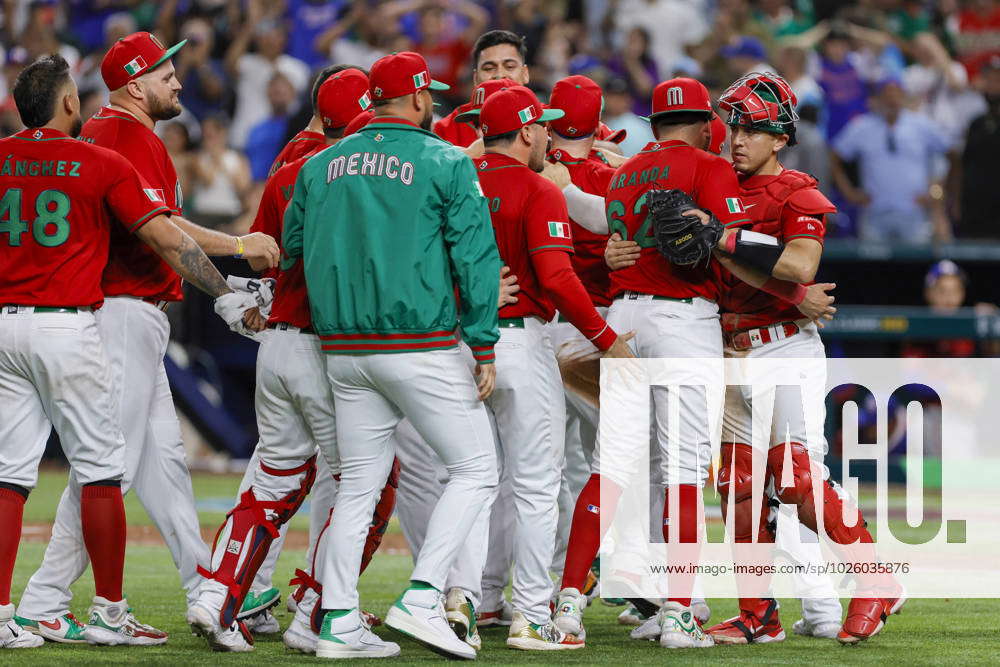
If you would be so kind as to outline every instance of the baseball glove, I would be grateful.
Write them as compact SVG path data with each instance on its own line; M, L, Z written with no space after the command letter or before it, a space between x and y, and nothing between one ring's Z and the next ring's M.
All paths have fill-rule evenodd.
M677 265L693 265L703 262L707 264L714 248L723 234L724 227L714 215L707 211L709 222L704 224L697 216L681 214L686 211L699 208L688 194L679 189L661 190L655 189L647 192L646 202L649 213L652 218L653 230L659 252L671 263Z

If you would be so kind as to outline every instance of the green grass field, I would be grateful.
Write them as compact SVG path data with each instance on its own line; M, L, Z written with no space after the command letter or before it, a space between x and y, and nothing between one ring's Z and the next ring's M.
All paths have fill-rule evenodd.
M687 664L717 662L740 662L754 664L900 664L921 665L998 663L1000 645L999 602L995 600L911 600L900 615L892 617L884 633L858 647L842 647L833 641L801 638L791 634L791 624L799 617L797 600L782 600L782 620L789 638L780 644L667 652L656 643L632 641L615 619L620 609L597 604L586 611L589 644L581 651L542 654L512 651L504 646L504 629L483 630L484 648L478 660L494 664L542 663L547 664ZM166 646L150 648L105 648L48 644L40 649L3 653L2 665L73 663L78 664L142 663L200 665L231 664L288 664L319 660L286 651L278 635L258 637L254 654L213 654L202 641L191 635L184 621L184 597L169 554L164 547L130 545L127 552L126 593L140 620L155 625L172 635ZM409 556L378 554L360 583L365 608L383 615L404 584L412 567ZM65 475L46 471L26 508L27 522L51 521ZM236 476L195 476L195 491L199 500L232 497L240 481ZM14 580L15 599L40 560L45 544L30 540L21 544ZM393 664L424 663L441 659L434 653L381 627L377 633L402 645L402 654ZM274 580L286 582L303 558L302 551L292 550L282 554ZM83 619L93 584L89 572L75 587L74 611ZM735 612L735 600L709 600L715 622ZM133 496L126 505L130 524L149 523ZM218 512L202 513L203 525L212 525L223 515ZM278 616L283 628L291 619L282 604Z

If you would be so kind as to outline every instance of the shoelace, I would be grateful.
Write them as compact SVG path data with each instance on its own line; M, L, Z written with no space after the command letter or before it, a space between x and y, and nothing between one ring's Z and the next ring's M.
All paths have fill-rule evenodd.
M65 617L71 625L79 629L81 629L85 626L79 622L72 612L68 612Z

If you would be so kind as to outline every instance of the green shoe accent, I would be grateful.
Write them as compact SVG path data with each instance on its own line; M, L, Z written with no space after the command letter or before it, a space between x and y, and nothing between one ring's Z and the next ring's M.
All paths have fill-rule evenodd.
M38 621L15 615L12 619L21 627L27 629L29 628L38 629Z
M408 609L403 603L403 598L405 595L405 590L404 593L399 596L393 604L392 606L400 610L408 615L412 616L412 614Z
M280 589L273 587L267 590L257 593L251 591L247 594L241 607L241 612L268 607L280 597Z
M347 643L334 635L331 630L331 625L334 620L343 616L352 610L338 610L336 611L330 611L325 614L319 635L320 640L343 644Z
M411 580L409 588L411 590L438 590L434 586L422 581Z

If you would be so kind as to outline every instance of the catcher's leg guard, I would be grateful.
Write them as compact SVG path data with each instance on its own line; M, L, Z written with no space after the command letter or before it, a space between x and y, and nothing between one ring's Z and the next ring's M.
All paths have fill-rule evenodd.
M765 484L766 464L763 458L755 462L752 446L741 443L724 443L721 448L721 463L717 483L724 521L729 523L729 498L733 497L733 513L734 541L738 543L749 543L753 541L752 536L756 530L756 543L772 543L775 537L766 520L769 514L766 495L763 491ZM760 495L758 503L753 501L753 479L756 474L760 480ZM755 527L753 524L753 506L760 504L760 517Z
M261 462L260 469L265 474L276 477L301 476L298 488L291 491L279 500L259 500L255 495L253 485L241 495L239 504L227 514L227 518L217 534L213 548L212 563L213 571L209 572L199 567L199 574L224 586L227 590L220 613L220 624L225 628L233 623L252 584L255 575L267 554L271 543L278 534L279 527L294 515L308 494L315 478L315 455L301 465L291 469L273 469Z
M400 465L398 458L395 458L392 465L389 476L376 505L363 552L360 569L360 573L364 572L381 542L395 507L397 490L399 481Z

